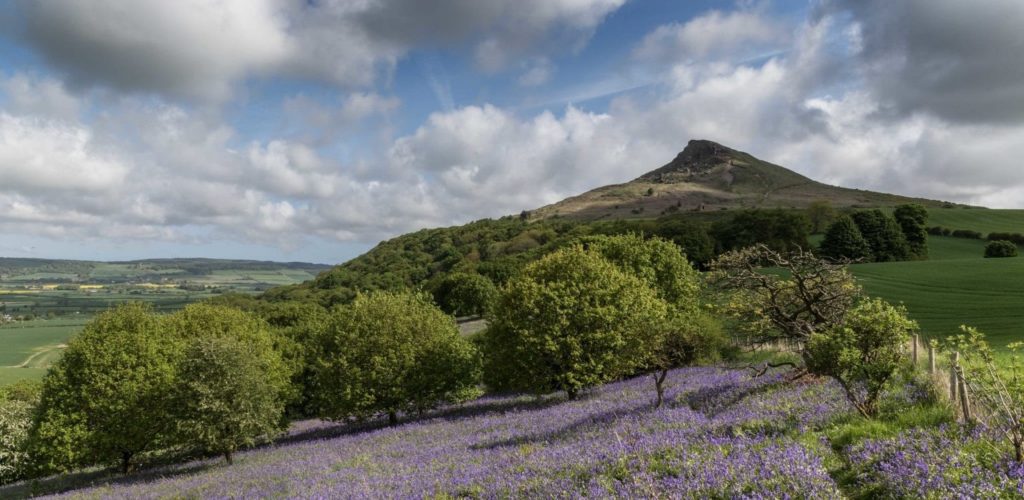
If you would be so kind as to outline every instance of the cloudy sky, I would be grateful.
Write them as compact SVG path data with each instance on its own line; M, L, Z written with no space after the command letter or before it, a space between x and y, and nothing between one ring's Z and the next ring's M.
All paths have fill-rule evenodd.
M818 1L530 0L10 0L0 4L0 256L102 259L191 256L342 262L392 235L520 212L602 185L629 180L670 160L692 138L713 139L829 183L998 207L1024 207L1024 3L1019 0L822 0Z

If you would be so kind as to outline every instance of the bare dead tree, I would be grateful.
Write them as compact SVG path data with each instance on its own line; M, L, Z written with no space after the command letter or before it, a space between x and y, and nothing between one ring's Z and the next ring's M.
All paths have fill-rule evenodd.
M847 269L846 262L831 262L817 257L809 251L799 250L785 255L761 244L724 254L712 263L711 283L718 289L728 293L726 307L728 313L739 319L748 337L746 341L752 345L763 344L779 340L787 342L802 353L803 346L812 334L840 324L848 311L862 295L861 289Z

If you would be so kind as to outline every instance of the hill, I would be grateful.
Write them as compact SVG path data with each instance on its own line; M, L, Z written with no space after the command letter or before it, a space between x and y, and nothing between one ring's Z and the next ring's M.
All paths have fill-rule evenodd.
M532 211L531 218L542 219L556 216L584 220L652 217L673 212L701 212L736 209L806 208L815 201L827 200L836 208L888 207L908 203L918 203L930 208L954 205L945 202L832 186L818 182L778 165L773 164L750 155L707 140L691 140L683 151L667 164L627 183L605 186Z
M327 265L297 262L282 263L269 261L193 258L148 259L144 260L105 262L73 260L0 257L0 282L62 282L84 284L132 282L170 278L179 279L209 275L224 270L262 272L293 271L299 273L315 274L331 267Z

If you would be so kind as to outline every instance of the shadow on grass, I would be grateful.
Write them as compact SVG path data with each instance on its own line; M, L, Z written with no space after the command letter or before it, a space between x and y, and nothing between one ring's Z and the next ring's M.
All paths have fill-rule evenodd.
M20 482L0 487L0 499L20 499L43 495L52 495L79 489L106 486L125 486L183 475L193 474L224 466L218 459L210 459L202 462L195 462L179 465L166 465L154 466L130 475L122 475L113 468L93 469L39 479Z

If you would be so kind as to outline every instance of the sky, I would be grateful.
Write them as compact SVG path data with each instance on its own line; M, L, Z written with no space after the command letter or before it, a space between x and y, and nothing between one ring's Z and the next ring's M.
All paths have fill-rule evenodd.
M1000 208L1024 208L1024 2L1017 0L763 0L430 0L11 0L0 3L0 256L110 260L168 257L209 257L340 263L367 250L381 240L415 230L516 214L604 185L631 180L670 161L691 139L711 139L827 183Z

